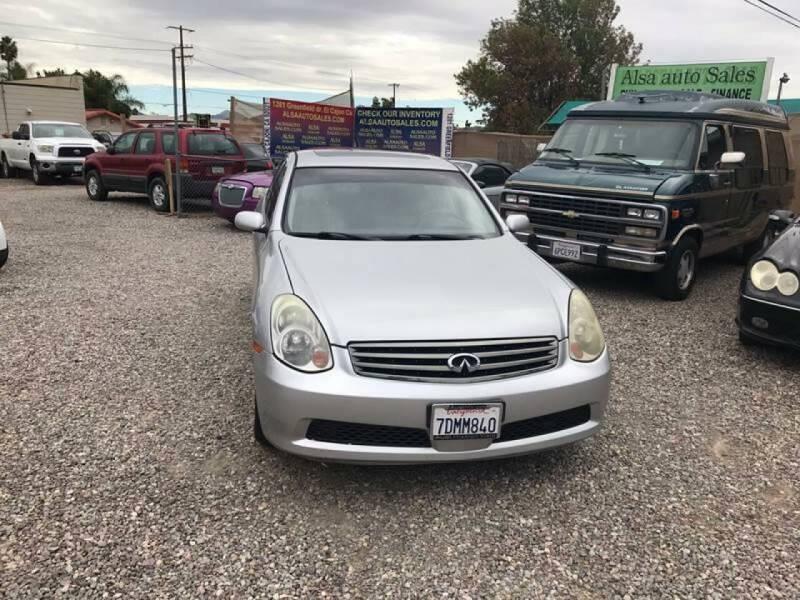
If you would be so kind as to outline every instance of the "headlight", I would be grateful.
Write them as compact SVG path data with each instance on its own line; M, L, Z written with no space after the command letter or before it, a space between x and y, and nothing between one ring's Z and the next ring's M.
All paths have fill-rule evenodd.
M750 271L750 278L754 286L761 291L768 291L776 287L778 283L779 273L777 267L771 262L767 260L760 260L754 264Z
M639 237L656 238L658 234L658 230L646 227L625 226L625 232L627 235Z
M506 194L504 197L504 202L511 203L516 203L517 201L517 196L514 194Z
M319 321L309 307L298 297L292 294L283 294L274 299L271 310L271 339L274 354L278 359L299 370L310 373L324 371L332 367L332 355L327 337Z
M517 198L518 203L528 205L530 204L530 198L526 196L520 195Z
M791 296L797 293L800 288L800 281L794 273L787 271L780 274L777 280L777 288L780 293L786 296Z
M252 191L252 197L259 200L263 200L266 196L268 192L269 188L262 186L255 186Z
M571 291L569 306L569 329L568 333L569 355L574 360L582 362L590 362L598 358L602 353L605 347L604 337L599 323L588 299L583 292L577 289Z
M644 218L650 220L660 220L661 214L660 210L652 209L644 209Z
M106 148L104 145L100 145L100 146L94 148L94 152L98 153L107 151L106 150Z
M37 147L39 152L49 154L53 153L54 147L53 145L40 145L38 146Z
M642 217L642 209L638 208L631 207L627 209L627 216L631 217L640 218Z

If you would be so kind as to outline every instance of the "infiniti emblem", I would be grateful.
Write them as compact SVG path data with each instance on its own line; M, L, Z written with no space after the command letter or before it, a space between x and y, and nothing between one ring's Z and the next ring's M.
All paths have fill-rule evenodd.
M447 362L449 369L462 375L465 376L475 371L479 368L481 363L479 358L473 354L465 353L460 353L450 356Z

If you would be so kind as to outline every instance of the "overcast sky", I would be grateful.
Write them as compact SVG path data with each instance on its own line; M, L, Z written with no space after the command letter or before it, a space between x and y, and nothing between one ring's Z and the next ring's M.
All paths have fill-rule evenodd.
M225 106L227 92L237 89L256 97L262 93L292 90L311 100L346 89L349 72L353 70L357 96L390 95L389 81L400 82L399 103L456 103L459 98L453 76L468 59L475 57L492 18L512 16L517 0L268 0L242 0L226 3L215 0L139 0L125 3L106 0L39 0L34 3L0 0L0 33L17 38L22 64L34 63L36 68L94 69L123 75L148 104L148 111L168 112L168 108L154 103L172 99L164 86L171 85L169 46L178 35L164 26L182 24L197 30L185 36L196 58L187 69L187 87L211 92L190 91L190 111L213 112ZM619 20L644 44L643 60L666 62L776 57L770 96L777 94L777 78L786 70L793 77L783 97L800 97L800 69L792 73L793 65L800 64L800 32L746 4L743 0L618 0L622 9ZM54 44L33 39L145 49L133 50ZM774 4L790 12L800 13L800 7L788 0L770 0ZM208 64L240 73L225 72Z

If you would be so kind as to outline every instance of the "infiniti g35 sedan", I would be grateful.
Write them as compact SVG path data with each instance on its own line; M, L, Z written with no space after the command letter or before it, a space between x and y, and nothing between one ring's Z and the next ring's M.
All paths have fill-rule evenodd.
M584 439L599 429L609 394L610 365L603 334L589 301L571 282L517 240L512 233L528 225L524 215L510 215L504 224L477 185L457 167L435 156L366 150L320 149L290 153L276 173L272 186L255 211L240 211L234 220L239 229L254 232L255 282L252 313L255 392L254 437L291 453L318 460L369 463L447 462L505 457L534 452Z

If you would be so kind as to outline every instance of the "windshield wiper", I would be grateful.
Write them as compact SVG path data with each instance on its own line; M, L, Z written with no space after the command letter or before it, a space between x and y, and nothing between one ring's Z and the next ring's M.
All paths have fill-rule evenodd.
M617 158L627 161L630 164L642 167L646 172L650 172L650 166L636 159L636 156L633 154L624 153L620 152L600 152L592 154L595 156L599 156Z
M383 238L372 236L366 236L355 234L341 232L327 231L322 231L318 232L294 232L289 235L300 237L334 240L379 240Z
M397 236L385 237L382 239L395 240L460 240L487 239L483 236L474 234L451 234L420 233L416 234L411 234L403 236Z
M555 153L563 156L574 164L580 164L580 161L572 156L572 150L565 148L554 147L550 147L542 150L540 154L547 152Z

